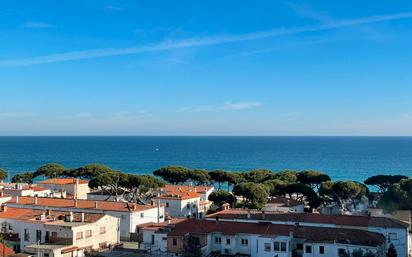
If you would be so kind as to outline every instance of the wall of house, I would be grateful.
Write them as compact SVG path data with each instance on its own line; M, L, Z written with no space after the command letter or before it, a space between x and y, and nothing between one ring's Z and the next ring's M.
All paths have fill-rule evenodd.
M279 257L289 257L291 256L290 245L290 237L284 236L278 236L273 238L269 237L262 237L259 235L253 235L251 238L251 257L272 257L277 255ZM273 246L275 241L278 242L286 242L287 247L285 252L279 251L275 251ZM269 244L270 246L270 250L266 250L265 248L265 244Z
M406 229L394 228L373 227L369 227L368 230L372 232L375 232L380 233L384 235L386 239L386 244L388 248L391 243L395 246L395 247L397 251L397 256L400 257L407 257L408 255L408 251L410 247L408 239L409 234L407 230Z
M189 214L192 218L193 213L197 213L196 214L198 218L200 198L195 198L183 200L178 199L160 198L159 197L160 203L165 205L165 209L166 215L168 215L172 217L187 217ZM190 204L190 208L187 207L188 204Z

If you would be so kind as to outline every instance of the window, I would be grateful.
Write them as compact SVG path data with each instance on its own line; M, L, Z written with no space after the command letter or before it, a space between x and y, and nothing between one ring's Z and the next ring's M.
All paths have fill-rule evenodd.
M177 239L174 238L172 242L173 246L176 246L177 244Z
M319 246L319 252L320 254L324 254L324 246Z
M241 239L241 245L245 245L243 246L248 245L248 239Z
M215 237L215 243L217 244L221 244L221 237Z
M271 250L271 244L269 243L264 243L264 251L266 252L270 252Z
M144 218L144 213L142 213L144 212L140 213L140 217L143 218Z
M77 232L76 235L76 239L78 240L83 238L83 232Z
M151 237L151 244L154 245L155 241L155 235L152 234Z
M29 241L30 239L29 230L28 229L24 229L24 239L25 241Z
M162 237L162 240L165 241L167 240L167 237Z
M49 253L45 253L44 252L43 257L49 257L50 256Z
M92 237L92 230L86 230L85 233L85 237L87 238Z
M226 240L226 244L229 245L231 240L229 239L231 238L227 238Z
M105 234L106 232L106 227L100 227L99 232L101 234Z
M308 253L312 253L312 246L310 245L306 245L305 248L305 252Z
M339 256L344 255L348 254L347 253L345 249L341 248L338 249L338 254Z
M296 247L298 251L299 250L303 250L303 244L301 243L297 243Z
M275 252L279 252L280 250L280 242L275 241L274 244L274 250Z
M168 209L169 205L169 202L166 202L166 206Z
M190 203L187 203L187 208L190 209Z
M281 252L286 252L287 250L287 246L286 242L281 242Z
M41 234L42 236L41 230L36 230L36 242L41 242Z

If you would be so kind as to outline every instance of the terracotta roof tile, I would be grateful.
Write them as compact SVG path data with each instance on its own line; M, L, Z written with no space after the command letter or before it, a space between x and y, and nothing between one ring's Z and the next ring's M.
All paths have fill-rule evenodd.
M136 212L154 208L156 207L152 205L141 205L133 203L106 201L80 200L56 198L37 197L37 202L35 205L35 197L20 196L18 199L18 203L16 203L16 197L14 197L5 204L30 205L42 206L57 207L62 207L84 209L94 209L110 211L129 212ZM75 205L77 201L77 208Z
M250 219L255 220L262 220L282 222L305 223L314 223L329 224L364 227L373 226L404 228L408 227L408 224L392 219L385 217L362 216L350 215L326 215L311 213L290 213L268 212L263 213L259 211L250 211L243 209L228 209L230 210L225 210L209 215L208 218L235 219L247 219L248 212L250 212Z
M76 183L76 179L74 178L50 178L52 179L48 179L41 182L38 184L54 184L61 185L74 184ZM88 184L88 181L86 180L79 180L79 184Z

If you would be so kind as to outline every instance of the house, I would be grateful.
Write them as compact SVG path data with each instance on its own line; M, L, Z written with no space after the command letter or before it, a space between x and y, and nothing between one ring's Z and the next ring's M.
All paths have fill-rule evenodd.
M160 194L157 196L152 198L152 201L157 201L165 205L165 211L167 216L174 217L186 217L203 218L205 215L211 204L208 199L209 195L213 192L213 187L207 186L174 185L167 185L159 190Z
M78 212L101 214L107 214L116 217L120 219L120 232L121 240L124 241L132 240L136 234L136 226L143 223L154 222L158 223L164 221L164 206L148 205L143 205L132 203L101 201L96 201L76 199L44 198L40 197L15 197L5 203L6 206L14 208L21 208L33 210L44 210Z
M14 235L14 239L11 244L16 252L25 252L41 256L58 257L67 254L74 257L84 256L85 252L96 251L118 244L119 240L119 218L104 214L79 213L45 210L37 210L13 208L3 206L0 216L0 221L2 225L2 234ZM5 241L11 241L10 238L5 238Z
M41 186L49 189L56 192L66 192L67 194L72 196L77 199L86 199L87 195L90 191L87 180L82 180L74 178L52 178L37 183Z
M47 188L35 185L26 185L17 183L12 187L7 187L3 188L4 195L5 194L7 194L13 196L30 196L35 197L33 196L46 197L54 197L52 190L51 190Z
M290 257L293 253L303 257L335 257L341 252L362 249L376 253L378 257L383 257L383 250L385 243L385 238L381 234L362 230L330 228L307 227L292 225L271 224L267 222L253 223L213 220L185 219L158 227L147 226L141 230L143 241L142 245L146 247L156 246L148 252L153 256L171 256L169 255L180 256L187 252L198 253L204 256L215 256L224 255L260 257Z
M304 212L304 203L290 198L282 197L276 197L274 198L270 198L267 203L263 208L264 212L265 211L289 212L302 213Z
M409 224L395 219L384 217L345 215L326 215L311 213L289 213L267 212L238 209L228 209L210 215L205 219L212 220L232 221L250 223L268 222L272 224L297 225L308 227L334 228L345 229L354 229L378 233L384 236L385 240L385 252L391 242L395 247L399 257L406 257L410 247L408 240L408 232Z

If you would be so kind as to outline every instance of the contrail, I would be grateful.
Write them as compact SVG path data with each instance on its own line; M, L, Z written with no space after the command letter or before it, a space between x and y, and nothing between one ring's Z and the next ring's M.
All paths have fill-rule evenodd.
M292 35L304 33L330 30L360 25L370 24L380 22L412 18L412 12L403 12L394 14L371 16L353 19L348 19L333 21L323 24L312 26L307 26L287 28L280 28L264 31L234 35L232 34L209 37L192 38L180 40L168 40L155 44L143 46L139 46L124 48L105 48L59 53L48 55L18 59L0 60L0 67L23 66L78 60L95 58L136 54L146 52L164 51L174 49L214 45L239 42L249 41L285 35Z

